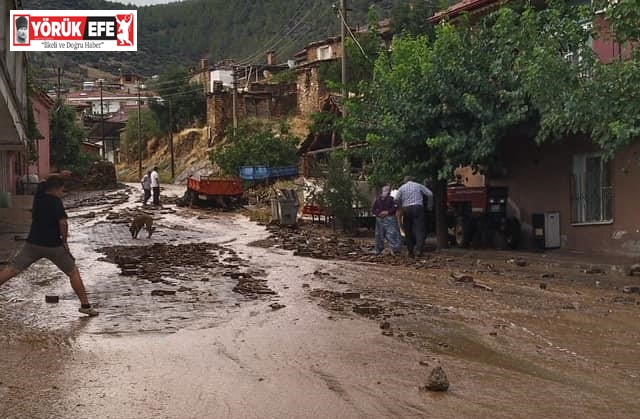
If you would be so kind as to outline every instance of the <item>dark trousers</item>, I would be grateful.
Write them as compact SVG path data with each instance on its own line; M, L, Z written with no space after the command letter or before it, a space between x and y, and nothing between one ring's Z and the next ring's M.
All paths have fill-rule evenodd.
M414 205L402 208L403 214L403 225L405 232L405 237L408 250L410 255L422 253L425 240L425 218L424 207L419 205Z
M154 187L152 188L153 192L153 205L158 206L160 205L160 187Z
M147 205L148 200L151 198L151 189L144 189L144 193L143 204L146 205Z

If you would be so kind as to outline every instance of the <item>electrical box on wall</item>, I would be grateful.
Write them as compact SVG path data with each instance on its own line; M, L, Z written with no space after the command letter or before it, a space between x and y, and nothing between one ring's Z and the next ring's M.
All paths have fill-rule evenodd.
M560 220L560 212L548 212L541 214L533 214L532 217L533 237L537 248L542 249L552 249L561 247Z

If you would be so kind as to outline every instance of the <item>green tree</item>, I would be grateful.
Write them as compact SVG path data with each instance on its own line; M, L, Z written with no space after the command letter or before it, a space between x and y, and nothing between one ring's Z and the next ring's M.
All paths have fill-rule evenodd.
M141 109L140 116L140 139L142 152L146 154L147 148L147 143L153 138L157 138L161 136L162 132L160 128L155 114L149 109ZM129 160L133 160L137 159L138 153L138 110L131 110L128 115L124 138L124 149Z
M220 148L212 150L210 154L211 161L219 167L222 174L230 176L237 176L240 166L267 166L274 167L295 165L297 161L297 149L298 139L289 134L285 126L281 126L278 133L274 133L271 126L267 124L256 123L252 124L247 123L239 126L237 130L229 129L226 144Z
M402 36L415 36L423 35L432 38L435 34L433 26L429 23L428 19L443 6L439 0L419 0L412 2L399 2L393 9L391 17L391 26L394 34Z
M200 124L204 123L206 116L206 101L204 91L204 86L200 83L192 83L189 78L189 74L184 68L172 67L155 82L149 84L149 88L157 92L161 99L150 103L150 108L156 116L161 130L166 133L170 129L174 132ZM169 114L171 105L171 119Z
M356 198L355 188L354 183L350 175L349 164L342 153L333 153L329 159L327 178L320 199L323 206L334 216L337 223L345 232L351 229L354 217L353 203Z
M458 20L455 26L446 22L438 25L433 43L426 36L404 37L394 40L391 54L379 56L375 66L374 79L363 97L349 102L350 129L366 133L372 182L378 184L390 181L397 182L405 175L438 181L436 189L439 245L446 246L445 203L446 183L455 168L464 165L483 165L495 162L500 141L512 130L530 123L540 123L537 141L543 141L567 130L570 122L566 108L586 81L582 75L591 71L594 62L584 47L588 33L581 25L578 10L552 2L549 8L537 12L532 7L517 8L503 7L472 28L463 20ZM570 53L582 59L568 59Z
M50 147L50 158L51 162L56 169L72 168L80 159L80 145L85 135L81 127L77 124L76 115L74 108L57 102L54 107L50 117L50 121L52 129Z

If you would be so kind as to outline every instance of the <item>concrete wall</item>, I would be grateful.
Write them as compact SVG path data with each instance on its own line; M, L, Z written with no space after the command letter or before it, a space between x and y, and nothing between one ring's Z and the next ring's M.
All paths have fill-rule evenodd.
M562 247L571 250L625 256L640 256L640 199L638 199L638 186L640 182L640 144L635 144L620 152L612 161L613 207L613 221L609 223L572 225L571 218L572 170L574 154L595 152L596 148L585 138L566 139L558 144L546 144L538 147L530 140L514 139L506 142L503 149L506 163L507 175L504 179L491 179L491 185L508 185L510 198L510 212L521 220L525 233L525 244L532 248L531 223L531 214L556 211L560 212Z

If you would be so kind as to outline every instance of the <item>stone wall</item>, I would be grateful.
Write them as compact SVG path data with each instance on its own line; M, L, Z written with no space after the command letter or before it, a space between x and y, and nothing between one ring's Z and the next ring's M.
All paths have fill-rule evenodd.
M320 111L322 100L326 95L326 89L320 81L318 66L309 66L298 70L297 77L297 99L298 103L297 108L299 114L303 117L305 117Z

